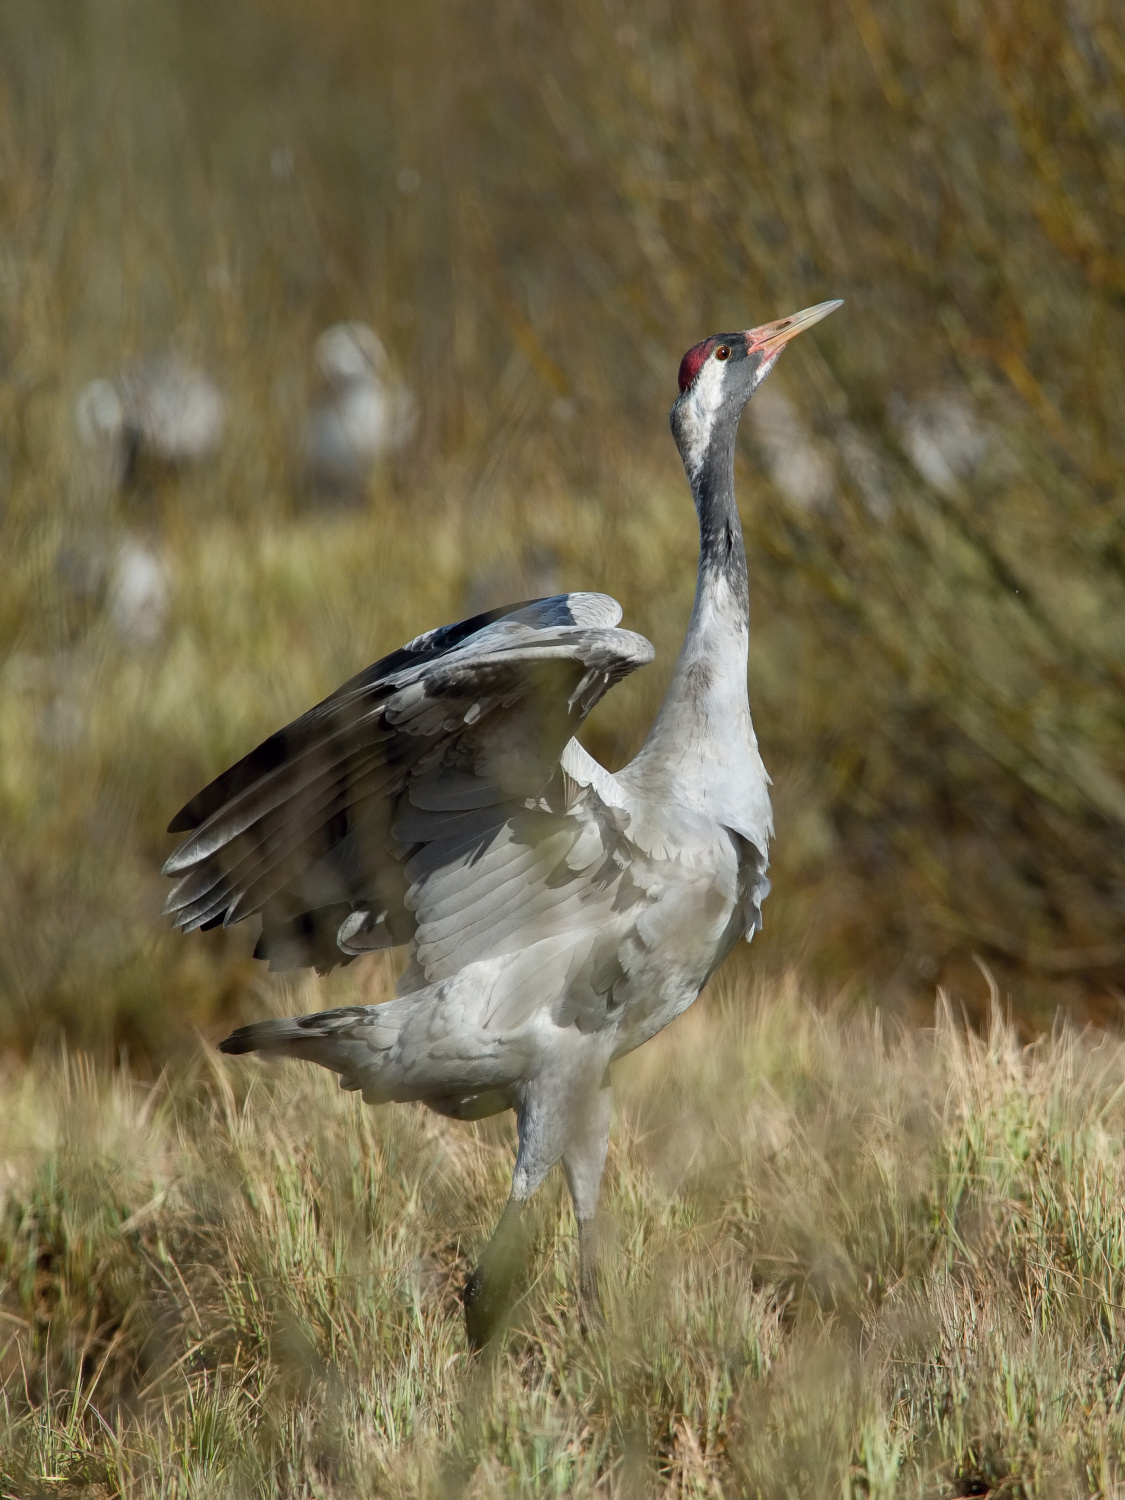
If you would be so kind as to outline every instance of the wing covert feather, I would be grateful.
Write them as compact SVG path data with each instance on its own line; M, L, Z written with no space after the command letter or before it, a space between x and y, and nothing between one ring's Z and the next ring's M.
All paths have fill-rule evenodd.
M419 950L443 955L438 967L511 940L525 921L545 920L575 894L567 887L606 853L587 821L571 821L558 762L585 716L609 687L653 657L646 639L616 627L621 608L609 596L577 594L541 600L428 633L357 676L219 777L185 806L170 827L192 830L164 867L177 881L165 908L184 930L234 922L257 912L264 918L259 951L281 964L348 962L369 938L374 946L418 934ZM552 830L529 821L534 806L556 820ZM348 945L341 949L334 936L346 926Z

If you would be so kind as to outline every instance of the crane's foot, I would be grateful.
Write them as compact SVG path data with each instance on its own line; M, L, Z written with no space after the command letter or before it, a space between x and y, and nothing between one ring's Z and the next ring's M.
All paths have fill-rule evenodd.
M494 1234L475 1269L467 1280L462 1295L468 1341L471 1351L479 1352L492 1342L503 1327L514 1298L515 1283L523 1267L526 1248L522 1222L522 1204L509 1201Z

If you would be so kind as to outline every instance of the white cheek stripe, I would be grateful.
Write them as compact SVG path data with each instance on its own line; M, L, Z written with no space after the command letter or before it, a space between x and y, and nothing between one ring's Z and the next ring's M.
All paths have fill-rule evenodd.
M690 478L694 479L700 470L709 445L715 417L722 403L724 380L726 366L710 356L693 383L684 409L683 424L685 465Z

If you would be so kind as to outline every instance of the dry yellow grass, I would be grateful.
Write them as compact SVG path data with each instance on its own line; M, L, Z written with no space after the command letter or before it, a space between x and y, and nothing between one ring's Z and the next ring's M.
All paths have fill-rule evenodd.
M529 1280L500 1359L475 1364L466 1353L457 1290L505 1192L512 1142L505 1122L463 1127L405 1105L370 1111L313 1068L225 1064L202 1052L192 1069L147 1085L74 1059L47 1057L7 1070L0 1088L0 1156L5 1174L0 1235L0 1493L145 1496L638 1495L1117 1495L1123 1446L1120 1322L1125 1301L1125 1050L1119 1041L1062 1031L1026 1050L998 1015L984 1040L940 1010L935 1029L916 1031L809 1005L792 979L768 989L728 981L616 1072L619 1098L605 1199L607 1332L584 1341L573 1304L573 1228L557 1181L537 1198ZM288 998L297 1007L321 1000L315 981Z

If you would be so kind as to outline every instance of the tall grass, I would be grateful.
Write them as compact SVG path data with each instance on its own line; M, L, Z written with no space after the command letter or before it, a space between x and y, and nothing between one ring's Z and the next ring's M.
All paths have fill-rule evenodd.
M6 1072L0 1095L0 1158L5 1162L0 1248L0 1494L220 1496L485 1495L1107 1495L1119 1493L1123 1431L1120 1321L1125 1300L1125 1220L1122 1209L1125 1054L1119 1042L1063 1029L1027 1048L997 1012L984 1038L940 1008L933 1029L915 1031L809 1005L792 979L770 988L729 982L621 1068L605 1206L607 1331L584 1340L577 1327L573 1229L558 1181L539 1195L528 1280L500 1360L477 1364L466 1353L457 1292L505 1193L512 1141L506 1123L466 1127L402 1105L372 1112L313 1069L218 1065L202 1054L192 1069L144 1086L127 1073L47 1054ZM310 1007L323 998L313 981L288 1001Z
M776 882L758 963L863 978L885 997L927 1005L936 981L980 995L973 953L985 955L1033 1025L1065 1002L1115 1017L1122 976L1125 562L1121 440L1125 39L1120 12L1100 0L990 7L971 0L833 0L828 4L506 3L470 11L436 0L405 8L292 0L7 0L0 15L0 988L3 1037L26 1048L47 1027L158 1059L191 1024L216 1024L251 998L248 935L171 940L158 919L166 818L206 777L376 654L487 595L524 592L532 575L613 591L660 649L657 665L606 703L589 731L593 748L617 763L637 744L672 662L693 586L693 515L664 423L678 354L699 336L842 294L848 308L792 350L771 380L773 418L747 422L740 479L754 590L753 707L777 792ZM373 481L364 508L330 516L309 510L295 476L315 332L340 315L373 320L417 391L421 420L414 448ZM116 495L75 443L72 402L83 380L170 346L210 367L231 403L223 453L198 473L150 474ZM142 652L114 635L97 569L129 531L162 552L172 583L171 615L161 643ZM821 477L802 491L785 467L792 450ZM935 466L932 434L954 444Z

